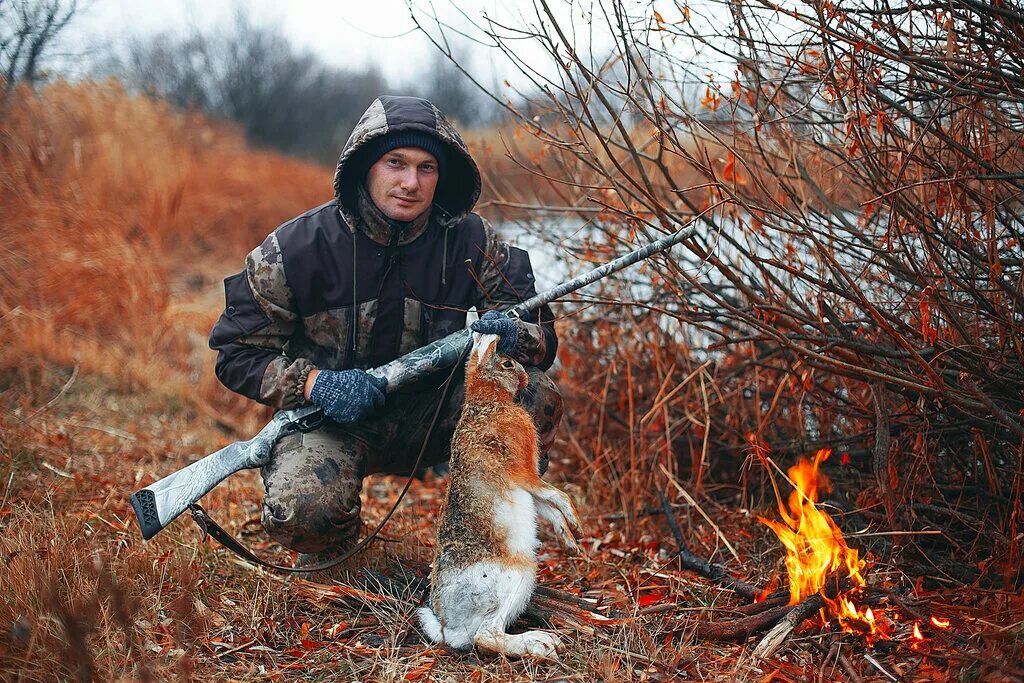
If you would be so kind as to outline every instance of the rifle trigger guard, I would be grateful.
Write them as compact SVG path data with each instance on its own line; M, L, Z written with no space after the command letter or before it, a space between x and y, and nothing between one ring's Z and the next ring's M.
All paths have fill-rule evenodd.
M278 439L282 436L297 432L307 433L315 430L321 427L326 417L322 410L316 410L316 411L304 416L293 420L285 424L278 435Z
M298 419L292 423L300 432L307 433L315 430L321 427L325 420L325 414L321 409Z

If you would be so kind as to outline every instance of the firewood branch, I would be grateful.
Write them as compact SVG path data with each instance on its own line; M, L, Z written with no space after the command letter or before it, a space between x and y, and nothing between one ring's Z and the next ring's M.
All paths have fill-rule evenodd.
M678 556L682 566L716 583L732 590L749 602L754 602L759 592L755 587L731 575L723 566L703 560L695 555L689 550L668 499L663 492L658 492L665 515L678 546Z

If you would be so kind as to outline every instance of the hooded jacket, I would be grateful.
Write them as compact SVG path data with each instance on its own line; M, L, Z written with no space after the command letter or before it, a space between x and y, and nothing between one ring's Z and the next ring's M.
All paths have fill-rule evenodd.
M529 254L499 240L488 222L471 212L481 192L480 172L457 131L429 101L411 97L379 97L365 112L341 152L334 180L335 198L281 225L245 258L245 270L224 280L226 307L210 333L210 347L218 352L215 374L231 390L281 410L309 403L302 395L307 377L312 369L374 368L466 326L467 310L505 309L536 294ZM371 160L365 154L366 143L389 132L418 130L438 138L449 150L444 171L438 182L428 220L393 224L390 232L362 218L360 195ZM527 365L549 369L558 347L550 310L545 306L532 321L521 326L518 360Z

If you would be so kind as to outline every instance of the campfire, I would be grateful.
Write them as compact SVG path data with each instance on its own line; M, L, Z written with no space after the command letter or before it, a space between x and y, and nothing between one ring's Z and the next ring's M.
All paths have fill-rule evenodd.
M810 460L802 459L787 472L794 489L785 505L773 477L781 520L777 521L761 517L757 518L773 530L786 550L786 565L789 583L789 605L798 605L811 595L820 595L824 603L821 616L826 622L829 615L835 618L844 630L873 636L878 634L879 628L870 607L858 608L853 599L859 589L866 585L863 573L865 565L857 550L849 547L840 530L831 517L816 507L819 492L831 491L830 481L820 470L820 466L831 454L831 449L821 449Z
M661 494L662 507L677 542L679 564L736 593L746 604L724 608L737 617L727 619L700 620L695 624L694 633L698 639L742 642L752 635L768 631L750 653L754 660L764 660L774 655L802 623L818 615L821 625L836 636L849 634L862 639L871 647L892 648L896 643L905 642L916 652L934 636L950 628L950 620L934 615L928 616L902 599L900 590L885 586L868 588L865 578L867 563L856 549L849 546L841 531L829 515L817 507L819 495L831 490L831 482L819 469L832 453L826 448L790 467L786 478L794 489L784 501L778 482L772 479L778 503L779 520L757 517L776 534L786 551L788 587L777 591L778 577L774 578L761 590L731 574L721 565L706 561L690 551L666 496ZM915 618L901 624L900 613Z

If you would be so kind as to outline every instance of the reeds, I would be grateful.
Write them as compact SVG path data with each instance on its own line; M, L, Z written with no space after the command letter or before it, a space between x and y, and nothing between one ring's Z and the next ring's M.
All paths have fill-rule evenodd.
M128 95L114 82L104 84L54 85L36 97L24 97L0 125L0 203L4 207L0 233L0 312L6 339L0 354L0 368L16 368L44 360L108 376L122 386L152 389L173 395L207 413L245 414L245 406L217 385L204 339L219 311L217 280L241 268L243 256L280 222L330 196L330 170L247 149L237 131L144 97ZM184 291L195 294L188 304L171 294Z

